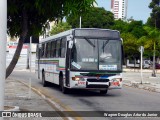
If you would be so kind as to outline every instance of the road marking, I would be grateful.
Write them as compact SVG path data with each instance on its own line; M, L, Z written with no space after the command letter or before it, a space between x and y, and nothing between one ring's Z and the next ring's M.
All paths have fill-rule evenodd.
M59 111L57 110L62 111L72 111L74 116L81 116L79 115L69 107L65 105L61 102L60 101L60 100L52 96L52 97L47 94L43 91L42 92L39 88L38 90L37 88L32 86L31 89L36 93L46 100L49 105L51 105L51 107L54 107L52 108L56 110ZM65 117L64 120L84 120L81 118L83 117L77 117L71 118L73 117L67 117L67 119ZM29 85L21 81L16 79L17 81L25 85L25 86L29 87Z

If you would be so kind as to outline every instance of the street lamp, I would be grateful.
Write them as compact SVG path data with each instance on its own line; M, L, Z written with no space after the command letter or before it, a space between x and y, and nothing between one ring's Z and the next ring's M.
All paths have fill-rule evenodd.
M79 28L81 28L82 16L81 18L82 13L81 15L82 11L83 10L80 10L80 14L79 23Z
M79 26L81 29L81 17L80 15L80 21Z

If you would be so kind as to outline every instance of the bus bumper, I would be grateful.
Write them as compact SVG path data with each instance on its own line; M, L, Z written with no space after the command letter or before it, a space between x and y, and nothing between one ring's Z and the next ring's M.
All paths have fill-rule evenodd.
M122 87L120 86L111 86L107 89L111 90L114 89L122 89Z

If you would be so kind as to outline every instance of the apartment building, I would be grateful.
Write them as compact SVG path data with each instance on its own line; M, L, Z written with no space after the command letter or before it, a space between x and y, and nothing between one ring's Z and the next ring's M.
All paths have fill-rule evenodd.
M127 12L128 0L111 0L111 11L114 15L114 16L115 19L119 19L126 20L127 16Z

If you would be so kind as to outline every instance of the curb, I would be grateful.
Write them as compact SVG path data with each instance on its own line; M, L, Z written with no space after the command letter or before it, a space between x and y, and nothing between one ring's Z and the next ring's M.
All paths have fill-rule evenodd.
M151 86L146 86L151 84L147 83L149 84L142 84L138 82L125 81L127 82L123 82L123 85L134 88L142 89L147 90L153 92L155 92L160 93L160 88L158 88Z
M135 68L129 69L130 68L126 69L128 68L123 68L123 72L140 72L142 70L138 69L133 69ZM143 69L143 71L142 69L143 73L152 73L152 69ZM160 69L156 69L156 74L160 74Z

